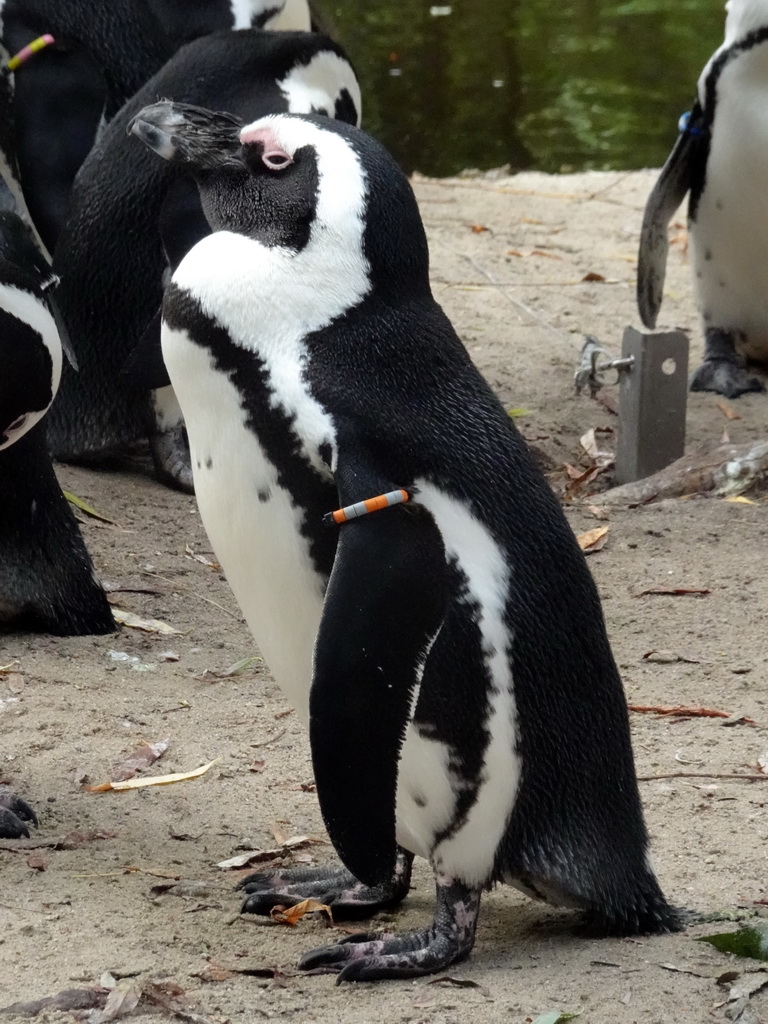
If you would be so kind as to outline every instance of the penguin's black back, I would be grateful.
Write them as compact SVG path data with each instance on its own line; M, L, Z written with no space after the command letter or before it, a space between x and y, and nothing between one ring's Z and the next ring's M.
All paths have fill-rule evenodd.
M4 498L0 503L0 622L10 617L14 629L24 628L60 635L100 634L113 632L116 628L109 604L97 579L73 515L56 479L46 447L44 419L8 448L0 450L0 489Z

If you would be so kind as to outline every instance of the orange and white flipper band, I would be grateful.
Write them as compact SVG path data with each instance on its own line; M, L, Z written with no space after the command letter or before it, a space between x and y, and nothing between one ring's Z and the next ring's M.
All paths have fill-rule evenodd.
M9 71L16 71L29 57L55 42L54 38L51 34L47 33L30 42L7 61L6 66Z
M340 525L349 521L394 505L410 501L410 493L404 489L397 489L342 508L327 514L322 519L328 525Z

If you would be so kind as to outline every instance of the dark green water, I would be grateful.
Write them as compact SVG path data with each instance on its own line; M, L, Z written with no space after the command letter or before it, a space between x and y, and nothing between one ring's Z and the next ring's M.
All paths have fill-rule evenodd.
M662 164L676 136L678 116L691 105L700 69L723 38L724 0L457 0L441 5L428 0L320 0L337 37L347 48L362 81L364 126L388 146L406 169L447 176L467 167L488 168L508 163L515 169L535 168L550 172L586 169L628 169ZM434 16L429 10L438 6L451 7L449 16Z

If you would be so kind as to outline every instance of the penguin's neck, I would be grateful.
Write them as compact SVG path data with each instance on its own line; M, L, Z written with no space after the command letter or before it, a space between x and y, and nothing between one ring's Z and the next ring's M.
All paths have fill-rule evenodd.
M175 284L191 293L198 299L205 314L224 326L238 345L264 355L270 349L277 355L285 345L287 351L297 340L323 328L361 302L371 287L367 264L358 247L334 243L325 232L319 240L314 233L308 244L298 252L277 246L271 247L246 236L227 231L217 231L202 240L184 257L173 278Z

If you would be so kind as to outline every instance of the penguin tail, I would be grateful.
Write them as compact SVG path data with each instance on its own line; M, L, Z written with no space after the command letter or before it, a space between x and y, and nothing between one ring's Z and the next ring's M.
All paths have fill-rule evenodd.
M602 901L598 904L586 905L581 929L592 936L625 936L659 934L678 932L686 927L687 911L668 904L654 876L645 877L629 898Z

